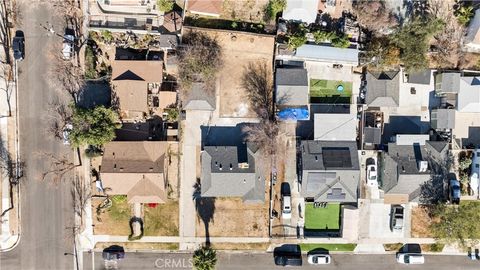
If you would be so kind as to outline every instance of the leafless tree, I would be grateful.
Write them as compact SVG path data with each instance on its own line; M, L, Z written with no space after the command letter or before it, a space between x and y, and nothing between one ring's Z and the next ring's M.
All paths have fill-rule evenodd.
M10 54L10 41L11 39L9 26L11 17L10 15L11 11L10 6L10 1L2 1L0 5L0 21L1 19L0 26L0 45L1 43L4 51L5 59L2 59L2 63L6 63L10 64L11 63Z
M280 130L278 124L270 120L262 120L259 124L249 125L246 126L241 130L247 134L246 139L249 142L253 143L258 146L261 152L261 156L265 163L268 163L272 161L271 158L275 157L278 163L285 160L286 148L286 134Z
M180 47L179 52L179 75L181 87L181 96L186 97L191 89L192 82L202 82L206 84L207 89L214 89L216 74L223 64L222 49L216 38L210 36L205 33L197 31L191 31L186 33L183 39L183 43Z
M81 67L71 61L66 61L62 59L60 54L52 55L53 59L53 64L51 69L49 73L53 87L66 91L73 99L75 103L78 101L78 96L80 92L85 86L85 82L84 73Z
M69 159L67 155L62 156L58 157L50 153L43 153L41 158L46 158L46 164L50 164L50 168L43 172L41 178L42 181L50 181L54 184L57 184L64 180L68 173L80 165L73 164L75 163Z
M3 82L3 86L1 87L0 88L5 94L7 104L8 108L8 117L12 116L11 102L11 98L13 93L14 87L13 78L13 74L11 66L6 64L0 64L0 78Z
M385 3L382 1L358 0L353 2L353 12L361 26L371 31L376 33L383 34L387 31L394 27L398 25L398 20L392 12L386 8Z
M428 9L429 14L442 20L445 24L444 29L434 36L432 43L436 48L438 52L431 55L433 63L437 68L457 68L463 57L463 53L461 50L461 40L465 33L465 28L459 24L457 19L452 12L455 2L442 0L429 0L428 3L429 11Z
M273 76L271 70L268 65L264 60L263 62L249 63L246 67L242 76L242 87L247 90L247 95L252 107L259 117L266 120L271 119L274 113L273 110Z
M47 130L49 134L53 134L56 139L62 139L63 132L67 124L71 122L72 114L73 113L71 107L57 99L55 99L49 103L48 114L48 118L46 122L48 123L48 130Z
M75 176L73 180L73 184L71 189L73 208L75 213L80 219L80 227L83 227L84 223L83 219L85 214L85 208L87 204L91 197L91 186L86 183L84 179L79 177L80 176Z

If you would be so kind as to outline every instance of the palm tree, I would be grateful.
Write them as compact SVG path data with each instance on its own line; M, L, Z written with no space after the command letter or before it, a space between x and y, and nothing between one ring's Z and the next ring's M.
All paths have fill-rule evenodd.
M195 269L200 270L211 270L215 269L215 267L217 260L216 255L216 251L209 247L203 246L199 249L198 249L194 252L193 259L193 265Z
M459 23L465 26L467 26L474 14L473 6L462 6L458 11L457 9L456 15Z

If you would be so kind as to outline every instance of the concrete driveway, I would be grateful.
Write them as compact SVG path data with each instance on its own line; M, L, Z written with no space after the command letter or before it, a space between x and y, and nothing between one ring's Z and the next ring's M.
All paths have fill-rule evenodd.
M382 203L370 203L369 206L370 207L369 212L370 215L369 220L369 234L370 238L400 238L409 237L410 233L410 206L403 205L404 207L404 226L402 231L390 231L390 217L391 205Z

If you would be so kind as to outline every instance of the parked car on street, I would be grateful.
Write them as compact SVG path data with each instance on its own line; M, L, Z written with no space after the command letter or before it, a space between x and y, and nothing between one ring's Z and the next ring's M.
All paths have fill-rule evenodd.
M19 60L20 61L24 59L25 55L25 44L24 35L23 31L17 30L15 34L15 36L12 41L12 46L14 57L15 60Z
M460 183L459 181L455 179L451 179L450 181L449 179L449 198L452 204L459 204L460 202L461 190Z
M329 264L331 263L331 259L330 255L326 254L309 254L307 258L308 263L314 265Z
M377 168L376 164L372 165L368 165L367 168L367 185L372 186L376 186L378 185L377 176Z
M390 227L391 231L400 231L403 229L404 221L404 207L403 207L400 205L392 205L390 217Z
M73 56L74 42L74 36L72 35L64 35L63 48L62 52L64 61L65 60L69 60Z
M398 253L396 258L398 263L405 264L424 264L424 258L422 254L416 253Z

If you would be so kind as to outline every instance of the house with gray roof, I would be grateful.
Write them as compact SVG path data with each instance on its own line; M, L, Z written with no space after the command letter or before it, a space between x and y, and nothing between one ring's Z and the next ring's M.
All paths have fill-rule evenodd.
M265 199L265 179L260 173L256 160L258 156L257 147L249 143L235 146L205 146L201 154L201 197L241 197L245 203L262 203Z
M366 103L369 107L399 107L399 98L400 80L399 71L383 71L381 72L367 71L366 76L367 85L366 86L366 95L365 99Z
M435 79L435 90L438 95L443 96L447 96L451 94L455 95L456 99L456 110L460 112L476 113L480 113L480 77L476 76L465 76L458 72L452 73L442 73L436 74Z
M277 106L295 106L305 106L309 104L309 82L308 73L306 69L302 68L277 68L275 76L275 83L276 87L275 98Z
M404 137L398 139L394 142L388 144L388 152L382 154L379 171L380 171L381 187L385 193L384 197L385 203L391 203L395 204L411 202L419 202L422 190L422 186L431 179L431 168L442 161L446 159L448 151L448 143L437 141L429 141L428 137L417 135L396 135Z
M431 115L430 119L431 127L436 130L441 131L451 130L455 128L455 110L453 109L445 109L439 108L441 109L434 109L431 111Z
M358 153L356 142L352 141L301 141L301 165L302 169L301 180L301 194L305 199L323 202L356 203L358 195L358 188L360 176Z
M283 12L283 19L288 20L310 24L315 22L317 17L318 9L318 4L319 0L287 0L285 8Z

